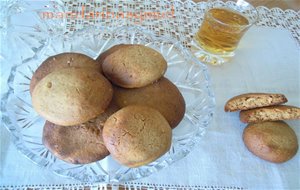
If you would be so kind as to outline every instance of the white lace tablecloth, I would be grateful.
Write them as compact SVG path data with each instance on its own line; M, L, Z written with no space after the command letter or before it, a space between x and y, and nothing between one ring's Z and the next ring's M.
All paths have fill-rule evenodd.
M167 189L184 188L211 189L300 189L299 175L300 163L300 156L299 151L292 160L282 164L275 164L264 161L254 156L247 150L242 141L242 133L245 126L238 120L238 113L224 113L223 108L225 101L235 95L248 92L272 92L285 94L289 100L288 104L300 106L299 98L300 94L300 50L299 46L300 32L300 13L291 10L283 11L277 8L271 10L264 7L259 7L260 19L256 26L252 27L242 40L233 60L222 66L218 67L208 66L216 99L216 111L213 121L202 140L188 156L165 169L146 178L118 185L128 188L163 188ZM125 11L157 10L162 11L174 6L175 14L174 18L153 21L149 20L139 23L133 20L106 20L95 22L85 22L81 19L77 20L62 20L47 21L47 26L38 24L27 18L23 18L22 24L15 25L14 31L30 27L35 28L35 32L51 34L57 32L72 32L88 25L98 25L115 26L137 24L144 26L158 35L169 35L179 40L188 47L191 38L197 29L205 8L205 2L196 4L190 1L183 3L179 1L161 1L157 3L152 2L144 4L139 1L117 1L119 6L112 2L107 4L102 3L100 7L115 11L119 9ZM51 172L37 166L18 152L10 139L9 133L1 124L0 133L0 189L25 189L29 187L41 189L85 189L89 187L93 189L105 189L108 184L83 184L77 181L55 175ZM1 13L10 15L29 10L37 10L50 9L53 5L56 11L68 11L79 8L81 1L32 2L28 3L11 1L6 1L6 5L1 7ZM4 37L12 26L1 23L1 32L3 43L1 43L1 61L10 57L17 56L21 46L16 46L18 51L6 49ZM14 63L1 62L1 95L6 89L6 83L10 68ZM300 121L287 121L297 134L300 140ZM93 10L93 1L86 1ZM18 21L8 20L10 24ZM6 21L5 17L1 17L2 21ZM38 48L38 44L32 48Z

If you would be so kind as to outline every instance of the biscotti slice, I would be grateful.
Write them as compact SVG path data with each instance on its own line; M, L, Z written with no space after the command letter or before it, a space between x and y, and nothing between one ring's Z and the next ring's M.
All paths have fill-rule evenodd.
M240 120L245 123L254 123L266 121L270 121L287 120L300 119L300 108L292 106L282 105L278 105L276 106L272 106L260 108L257 108L249 110L241 111L240 114Z
M241 110L246 110L261 107L276 105L280 104L285 103L288 101L286 97L282 94L261 93L260 93L249 93L245 94L242 94L234 97L227 101L227 102L224 109L226 112L231 112Z

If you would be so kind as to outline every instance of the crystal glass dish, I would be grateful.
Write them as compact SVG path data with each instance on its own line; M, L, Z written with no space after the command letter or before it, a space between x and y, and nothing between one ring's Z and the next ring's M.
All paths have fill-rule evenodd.
M25 60L22 64L18 64L12 68L8 81L9 88L7 93L2 98L1 104L2 116L2 121L10 132L13 140L18 150L36 164L59 175L73 178L85 182L123 182L132 180L147 176L169 165L186 156L203 136L207 127L212 119L215 103L214 96L210 88L210 81L206 66L201 63L186 49L177 41L163 37L157 37L148 31L138 27L102 28L91 27L77 32L71 35L65 34L55 35L49 39L45 46L38 51L32 58ZM101 53L114 45L123 44L143 44L156 50L162 54L168 63L168 69L165 76L173 82L179 89L183 95L186 102L186 112L184 118L177 128L173 130L172 146L169 152L150 164L136 168L128 168L119 164L109 156L100 161L89 164L79 165L70 164L58 159L51 154L42 143L42 131L45 120L38 115L31 106L31 97L29 91L29 85L32 75L39 65L49 56L64 52L79 52L95 58Z

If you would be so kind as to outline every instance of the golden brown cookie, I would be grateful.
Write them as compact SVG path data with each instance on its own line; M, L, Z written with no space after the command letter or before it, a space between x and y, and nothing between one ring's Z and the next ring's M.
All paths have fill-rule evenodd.
M284 162L292 158L296 153L298 149L298 142L297 137L293 129L288 126L285 122L281 121L274 122L266 122L254 124L249 124L245 129L243 135L243 139L246 146L252 153L261 158L268 161L278 163Z
M103 140L112 157L120 163L129 167L136 167L147 164L157 159L169 150L171 144L172 134L171 128L165 118L156 110L150 107L133 105L121 109L108 118L104 125L103 132Z
M83 54L77 53L62 53L52 56L51 56L44 61L33 74L30 84L30 93L32 94L33 90L38 82L47 75L52 72L63 68L71 67L90 68L99 71L101 74L102 70L101 65L91 58Z
M273 106L258 108L253 109L249 110L245 110L240 112L240 120L245 123L249 123L254 122L254 123L266 121L270 121L287 120L300 119L300 108L292 106L284 105L276 105L278 106Z
M143 45L127 45L121 47L106 57L102 65L102 70L106 77L110 80L116 85L126 88L137 88L145 86L154 82L164 75L167 68L167 63L162 55L158 52L151 48L147 47Z
M97 71L85 68L66 68L51 72L38 83L34 89L32 96L32 103L35 110L43 117L47 120L58 125L68 126L80 124L88 121L93 118L94 118L103 113L111 101L113 92L110 82L102 75Z
M282 94L261 93L248 93L246 94L242 94L234 97L227 101L227 102L224 109L226 112L231 112L241 110L246 110L255 108L268 106L282 104L282 103L286 103L288 101L286 97Z
M110 48L99 55L96 59L96 60L101 66L102 67L103 62L107 56L119 49L120 47L124 47L127 45L125 44L119 44L117 45L116 45Z
M48 121L46 121L43 132L43 142L46 147L57 157L62 160L75 164L85 164L96 161L100 160L106 157L109 153L103 142L102 131L104 124L108 117L118 110L118 107L112 103L111 103L104 113L103 113L96 118L89 121L85 123L73 126L68 126L68 127L56 125Z
M183 97L177 87L170 81L163 77L158 81L145 87L133 89L129 89L113 86L114 90L114 94L113 99L116 104L120 107L124 107L126 106L135 104L148 106L157 109L166 119L169 123L172 128L174 128L177 126L184 116L185 110L185 102Z
M105 146L103 142L102 135L102 127L100 123L95 119L82 124L73 126L62 126L54 124L48 121L45 123L43 131L43 143L54 155L60 159L70 163L77 164L85 164L97 161L102 159L106 157L109 153ZM104 121L98 121L103 122Z

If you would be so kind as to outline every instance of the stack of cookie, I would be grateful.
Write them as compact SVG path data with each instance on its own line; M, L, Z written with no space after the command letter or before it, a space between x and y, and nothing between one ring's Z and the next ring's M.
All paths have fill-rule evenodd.
M175 85L163 76L167 69L167 63L161 54L151 48L141 45L127 45L123 44L112 47L97 58L101 65L105 76L112 82L114 91L112 102L121 109L111 116L106 122L103 129L103 136L105 144L112 156L120 163L129 167L137 167L152 162L169 150L171 143L172 133L171 129L177 126L184 116L185 110L185 102L183 97Z
M100 160L111 154L113 158L120 163L129 167L136 167L147 164L155 160L168 151L171 145L172 129L176 127L183 118L185 111L185 103L182 95L175 85L163 76L167 68L167 63L161 54L151 48L141 45L128 45L123 44L115 46L103 53L95 60L85 55L77 53L64 53L52 56L45 60L33 75L30 85L30 92L32 96L32 104L37 113L47 120L44 126L43 135L43 143L53 154L62 160L76 164L86 164Z
M240 120L245 123L249 123L247 127L244 129L243 138L245 144L249 151L250 151L257 156L265 160L277 163L285 162L293 157L297 153L298 147L298 142L297 137L292 128L282 120L300 119L300 108L294 106L282 105L288 101L286 97L282 94L260 93L248 93L232 97L225 105L225 111L227 112L240 111Z

